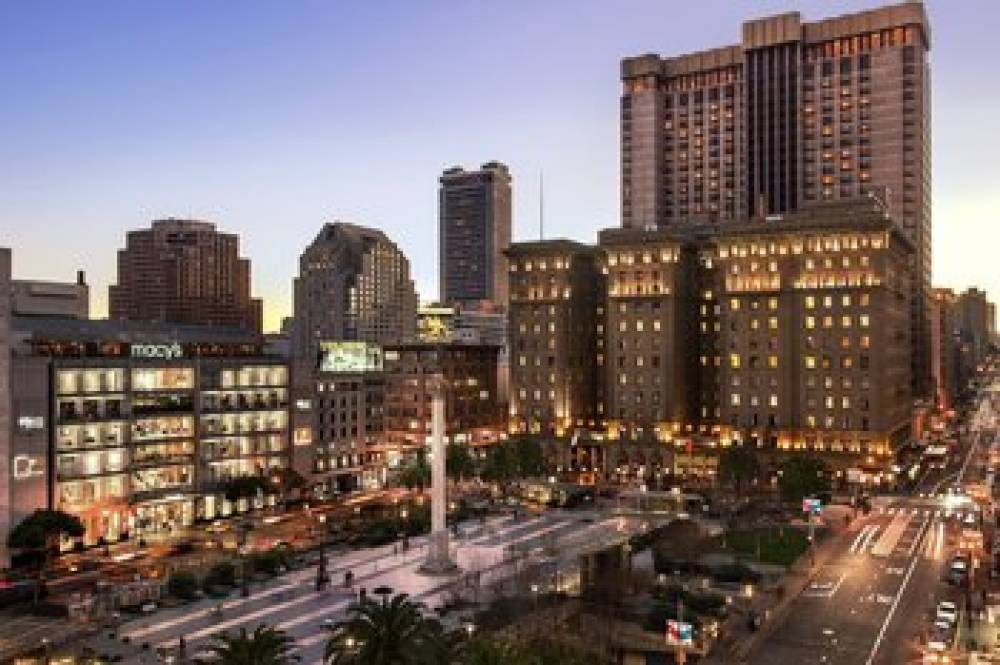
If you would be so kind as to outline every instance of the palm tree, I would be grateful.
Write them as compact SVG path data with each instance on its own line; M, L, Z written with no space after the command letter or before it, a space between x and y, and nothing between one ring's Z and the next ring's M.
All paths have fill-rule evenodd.
M348 618L333 625L325 650L324 661L329 665L429 665L440 661L433 659L437 649L436 638L440 633L435 620L426 617L420 604L413 601L405 594L397 594L391 597L383 596L377 600L368 598L348 608Z
M213 662L219 665L286 665L291 662L291 651L295 642L283 631L260 624L249 634L246 628L241 628L237 634L226 633L216 636L209 649L214 655Z

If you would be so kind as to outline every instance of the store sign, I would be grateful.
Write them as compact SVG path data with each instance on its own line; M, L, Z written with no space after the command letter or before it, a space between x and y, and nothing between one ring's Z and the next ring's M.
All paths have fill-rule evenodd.
M693 625L689 623L672 620L667 621L666 639L668 644L683 646L691 646L693 643Z
M354 373L374 371L381 371L383 367L383 355L381 346L364 342L320 342L320 371L335 373Z
M13 476L15 480L24 480L44 476L44 460L40 457L35 457L27 455L16 455L13 459Z
M17 421L18 427L21 431L34 431L43 430L45 426L45 421L43 416L20 416Z
M131 344L131 356L134 358L170 360L182 358L184 354L181 345L177 342L165 344Z

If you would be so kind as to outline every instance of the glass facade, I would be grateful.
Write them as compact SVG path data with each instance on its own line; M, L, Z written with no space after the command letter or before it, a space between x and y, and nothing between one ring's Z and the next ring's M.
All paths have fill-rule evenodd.
M234 359L209 359L137 364L134 360L80 361L88 366L72 367L73 361L58 362L53 374L54 399L55 506L79 516L87 529L82 543L88 546L132 537L146 538L173 533L184 526L272 503L275 497L265 497L232 505L224 498L224 482L243 475L265 475L288 465L288 369L284 365Z

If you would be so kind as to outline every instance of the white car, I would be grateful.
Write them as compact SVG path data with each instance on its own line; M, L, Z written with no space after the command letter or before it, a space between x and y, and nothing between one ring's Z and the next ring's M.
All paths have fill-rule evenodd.
M950 626L957 624L958 618L958 609L956 603L949 601L942 601L937 604L935 615L935 620L945 622Z

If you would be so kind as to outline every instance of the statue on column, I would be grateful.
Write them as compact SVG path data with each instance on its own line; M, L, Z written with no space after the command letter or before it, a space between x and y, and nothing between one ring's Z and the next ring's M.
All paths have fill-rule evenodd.
M422 573L430 575L443 575L457 572L459 566L451 559L449 547L449 535L446 522L447 508L446 488L447 486L446 467L445 418L446 381L443 375L437 374L427 379L432 397L431 426L431 531L428 540L427 559L420 569Z

